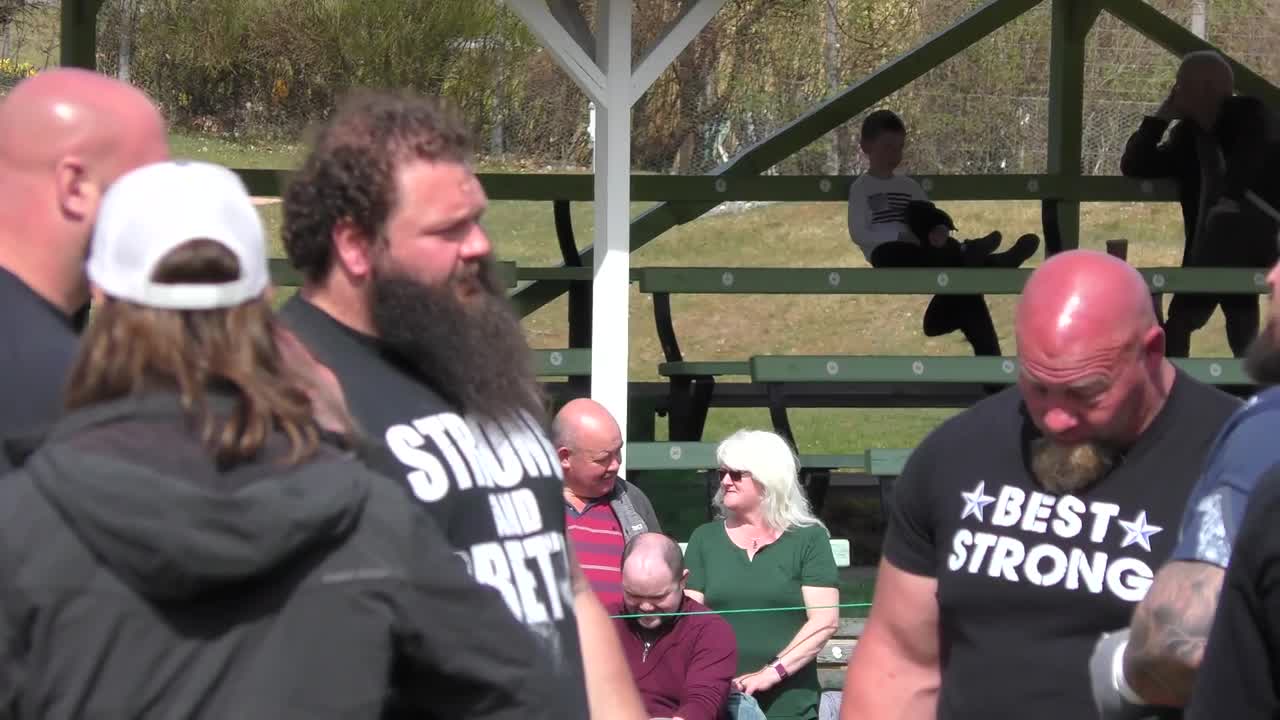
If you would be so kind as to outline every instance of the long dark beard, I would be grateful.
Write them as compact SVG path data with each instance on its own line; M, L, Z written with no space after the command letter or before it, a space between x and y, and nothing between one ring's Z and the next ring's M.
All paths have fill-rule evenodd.
M433 388L465 414L493 419L508 418L523 409L544 423L546 412L544 397L533 370L532 357L519 320L499 284L493 260L483 262L477 273L451 279L434 286L423 283L384 262L376 263L372 287L371 310L373 324L382 342L431 384ZM481 291L465 300L459 298L456 287L460 283L477 283Z
M1036 480L1045 490L1058 495L1078 493L1090 487L1100 480L1115 466L1118 454L1104 445L1096 443L1085 443L1074 445L1060 445L1040 436L1031 441L1031 471Z
M1261 332L1251 341L1244 358L1244 369L1249 376L1258 383L1264 385L1273 385L1280 384L1280 328L1274 320L1269 320Z

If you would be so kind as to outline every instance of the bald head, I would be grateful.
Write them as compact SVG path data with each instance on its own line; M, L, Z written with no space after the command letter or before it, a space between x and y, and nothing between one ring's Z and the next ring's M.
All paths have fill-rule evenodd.
M114 179L134 168L168 158L165 124L156 107L139 90L101 74L74 68L58 68L45 71L18 84L0 103L0 172L6 177L6 192L0 195L0 263L49 300L71 312L88 298L82 267L101 196Z
M628 576L637 580L641 578L651 578L661 582L671 583L682 577L684 573L683 555L677 543L669 537L661 533L647 532L635 536L626 545L622 558L622 571L625 581Z
M668 614L680 611L684 598L684 582L687 575L680 548L674 540L660 533L642 533L632 538L624 548L621 567L624 603L627 614L639 614L643 616L630 621L648 630L655 630L675 620Z
M1055 354L1075 348L1088 353L1092 346L1113 342L1118 338L1137 338L1157 324L1152 303L1145 281L1135 269L1122 260L1097 251L1077 250L1056 254L1047 260L1031 274L1018 302L1015 325L1020 353L1026 346Z
M613 490L621 463L621 452L623 441L618 423L602 404L587 398L571 400L557 413L552 425L552 433L564 477L566 498L572 502L600 498Z
M554 441L557 445L573 448L579 447L581 443L591 444L593 440L622 435L620 429L616 421L608 410L598 402L588 398L577 398L566 403L554 418L552 429Z
M1077 250L1054 255L1032 273L1019 300L1015 321L1020 369L1018 384L1026 409L1042 436L1032 448L1032 471L1044 487L1053 492L1075 492L1097 481L1113 466L1116 454L1133 443L1161 409L1175 378L1174 369L1164 356L1164 335L1156 321L1149 291L1141 275L1124 261L1096 251Z

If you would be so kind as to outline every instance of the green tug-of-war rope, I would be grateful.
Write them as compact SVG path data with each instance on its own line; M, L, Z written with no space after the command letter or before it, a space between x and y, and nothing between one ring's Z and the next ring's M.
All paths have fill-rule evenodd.
M659 617L697 615L717 615L739 613L758 613L791 611L830 608L870 608L872 603L843 603L832 605L798 606L771 608L749 608L745 609L697 611L683 612L657 613L625 614L609 616L614 619L626 619L646 617Z

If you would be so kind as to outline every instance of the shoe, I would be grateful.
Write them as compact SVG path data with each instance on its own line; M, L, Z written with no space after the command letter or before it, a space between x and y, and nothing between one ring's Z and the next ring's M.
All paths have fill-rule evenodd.
M1019 237L1012 247L1001 253L989 255L986 259L987 267L1006 268L1018 268L1036 253L1040 245L1040 240L1037 235L1028 233Z
M1000 244L1002 239L1000 231L995 231L982 238L969 240L962 242L962 250L965 267L978 267L987 264L987 260Z

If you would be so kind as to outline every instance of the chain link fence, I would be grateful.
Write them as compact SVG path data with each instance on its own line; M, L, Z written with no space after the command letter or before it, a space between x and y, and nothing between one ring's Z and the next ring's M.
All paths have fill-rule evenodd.
M402 86L451 97L477 130L482 153L495 164L529 170L591 167L593 139L589 102L502 0L183 0L106 0L101 15L99 68L124 73L159 100L176 127L224 135L296 139L352 85ZM838 92L953 24L983 0L731 0L633 108L633 167L637 172L707 174ZM1046 171L1051 3L1046 1L877 104L901 113L911 133L906 166L917 173L1037 173ZM1169 91L1177 59L1104 11L1087 40L1081 171L1089 175L1114 174L1127 136ZM1280 81L1280 0L1151 0L1150 4L1187 28L1193 28L1273 82ZM864 113L768 170L779 174L858 173L864 169L856 138ZM635 0L633 55L638 61L690 0ZM0 38L35 46L27 25L0 31ZM595 0L580 0L583 16L594 26ZM56 18L56 3L38 0L45 13Z

